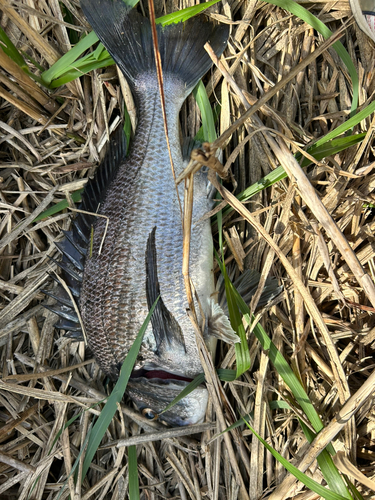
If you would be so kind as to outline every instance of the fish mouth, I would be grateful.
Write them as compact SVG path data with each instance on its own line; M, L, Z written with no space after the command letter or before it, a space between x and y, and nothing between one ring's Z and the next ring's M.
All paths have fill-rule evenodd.
M133 370L133 371L130 377L131 379L142 378L152 379L173 380L178 380L187 382L191 383L193 379L182 376L158 369L153 369L149 370L143 369Z

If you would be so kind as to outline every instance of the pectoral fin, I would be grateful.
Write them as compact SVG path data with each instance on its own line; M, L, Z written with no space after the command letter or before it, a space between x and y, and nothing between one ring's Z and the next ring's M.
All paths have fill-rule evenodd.
M146 253L146 293L149 310L159 296L157 305L151 318L152 327L156 342L158 351L162 351L166 349L185 349L184 339L181 328L171 312L166 307L161 296L157 270L157 255L155 238L156 226L148 237Z
M209 312L207 316L207 332L209 336L213 336L227 343L232 344L240 342L240 338L239 337L232 328L229 320L227 316L222 309L213 299L209 299Z

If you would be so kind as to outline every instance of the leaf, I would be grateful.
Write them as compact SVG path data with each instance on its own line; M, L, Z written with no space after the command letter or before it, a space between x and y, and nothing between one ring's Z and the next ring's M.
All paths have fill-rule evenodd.
M93 70L98 69L115 64L113 60L107 51L100 42L94 52L88 54L79 59L79 57L99 40L96 34L92 31L78 42L72 49L63 56L45 72L41 76L43 84L51 88L56 88L70 82L83 75ZM156 19L156 23L164 26L170 24L185 21L190 18L206 9L220 0L212 0L212 1L187 8L160 18ZM132 7L138 3L138 0L126 0L125 3Z
M215 119L212 108L209 101L206 90L201 80L194 89L193 94L195 98L201 113L203 132L203 137L205 141L212 142L216 139Z
M57 75L61 75L68 70L69 66L73 64L81 54L82 54L99 40L96 34L92 31L78 42L76 46L71 49L65 54L54 64L46 71L41 75L43 81L48 87L51 82Z
M324 428L323 424L320 418L303 387L300 381L286 361L284 357L278 350L261 325L258 322L254 329L254 333L261 344L264 350L268 352L269 358L274 365L278 373L288 387L310 422L317 433ZM331 443L327 448L322 451L317 458L321 471L331 490L349 499L352 499L341 476L333 462L332 458L330 454L336 454ZM237 290L233 287L234 292L237 304L241 311L245 320L251 325L251 320L249 308L240 295ZM300 419L302 428L309 442L313 441L316 436Z
M351 499L350 495L343 496L335 492L329 490L325 487L321 485L299 470L295 466L290 463L264 440L256 432L244 418L244 421L249 429L274 457L290 472L309 489L327 500L344 500Z
M194 380L189 383L172 402L168 404L166 408L158 415L160 415L167 411L171 408L181 400L193 391L200 385L205 381L205 376L202 372L202 374L198 374L194 379Z
M128 454L129 476L129 500L140 500L138 475L137 460L136 445L132 445L128 447Z
M82 469L82 482L85 477L94 456L107 429L111 421L117 410L117 405L122 399L126 389L127 384L140 349L144 334L151 318L153 312L158 301L158 298L151 308L139 332L122 365L119 378L112 391L98 419L93 428L88 445Z
M219 257L215 251L217 261L224 279L225 287L225 291L230 321L232 329L235 331L240 338L241 342L234 345L235 349L236 361L237 369L236 374L236 378L246 371L249 370L251 362L249 349L245 329L242 322L242 319L239 308L236 302L236 293L238 293L233 286L227 274L224 262ZM219 226L219 235L221 232L221 226Z
M361 142L364 138L366 134L364 133L352 135L345 137L334 138L333 130L329 135L332 136L327 142L326 136L318 141L306 151L319 161L328 156L333 155L350 147ZM287 177L284 167L280 166L258 181L250 186L240 193L237 197L241 202L247 201L253 196L259 193L264 189L273 185L283 179ZM345 130L339 131L341 134L348 130L364 118L360 116L363 110L346 122ZM304 157L300 166L305 167L311 164L311 161ZM233 210L230 206L223 210L222 216L226 216ZM302 160L302 155L298 152L295 159ZM369 112L366 117L374 111Z
M35 218L33 222L37 222L45 218L49 217L58 213L65 209L69 206L69 204L67 200L62 200L50 208L41 213L38 217ZM78 202L81 201L81 195L84 190L84 188L82 188L78 190L71 193L71 197L74 202Z
M236 378L236 372L235 370L227 369L217 369L217 372L220 380L228 382L234 381Z
M211 0L211 1L186 8L181 10L164 16L160 18L156 19L156 24L161 24L164 26L180 22L183 22L189 19L202 12L211 6L219 2L221 0Z
M29 74L28 68L26 63L22 56L14 45L9 38L1 26L0 27L0 46L3 51L22 69Z
M138 0L123 0L123 2L127 5L131 7L133 7L140 1Z

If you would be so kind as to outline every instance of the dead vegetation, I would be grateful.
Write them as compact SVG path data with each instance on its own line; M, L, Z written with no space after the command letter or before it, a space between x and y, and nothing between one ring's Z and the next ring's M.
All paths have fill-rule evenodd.
M114 66L93 72L51 92L39 86L0 50L0 165L1 169L0 276L1 311L0 316L0 499L126 499L128 483L127 449L118 440L137 444L140 498L224 499L298 496L301 500L319 497L293 481L245 426L216 438L224 423L228 425L236 418L253 411L252 427L278 452L317 481L325 483L314 458L331 441L338 452L335 465L354 482L365 499L374 496L375 478L373 389L375 332L374 323L374 187L373 114L354 127L353 134L364 133L363 141L301 169L292 154L344 123L349 117L353 90L347 69L327 42L305 22L276 6L251 0L230 0L211 9L211 16L232 24L231 39L220 69L214 69L204 80L212 103L221 102L218 126L221 134L250 108L253 115L219 143L224 150L223 164L231 168L237 183L237 194L283 164L289 176L241 204L231 193L232 184L220 189L224 199L238 209L225 216L226 262L235 261L238 269L253 268L278 277L285 290L261 316L260 322L302 382L326 428L311 447L306 440L297 417L304 419L297 404L252 332L249 336L252 369L234 382L224 384L227 403L225 412L210 405L203 433L181 436L158 423L151 423L125 404L112 423L82 486L76 488L70 469L84 446L86 433L99 407L88 408L105 397L102 375L83 343L73 342L54 330L55 316L40 305L45 297L40 291L57 267L48 258L57 254L55 243L69 227L73 211L65 210L37 223L32 221L52 203L66 199L73 208L72 193L83 186L99 160L115 110L123 111L123 84ZM0 0L1 26L20 51L28 55L31 73L39 75L71 48L71 29L79 34L87 28L77 0ZM372 101L375 88L374 45L352 22L348 1L307 3L302 4L335 32L343 29L341 39L358 71L360 110ZM201 123L194 97L188 97L181 114L183 135L194 136ZM234 350L222 345L215 366L235 368ZM165 2L167 13L188 6L190 2ZM165 432L161 441L144 433ZM73 14L74 22L62 16L67 9ZM275 405L275 401L287 401L290 409ZM67 421L80 413L80 417L63 430ZM157 4L156 15L162 14L164 6Z

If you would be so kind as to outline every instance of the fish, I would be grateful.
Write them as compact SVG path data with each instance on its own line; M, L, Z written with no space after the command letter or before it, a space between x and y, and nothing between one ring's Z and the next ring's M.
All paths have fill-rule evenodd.
M124 360L154 302L158 301L148 326L126 391L143 415L150 420L157 418L174 427L203 422L209 397L205 386L200 386L167 411L162 411L202 370L193 327L186 312L188 305L182 273L183 232L179 198L183 200L183 185L176 188L167 146L153 48L150 21L120 0L81 0L81 7L90 24L128 81L137 107L138 124L130 150L126 157L127 144L121 126L112 138L107 152L93 179L87 183L80 206L81 211L76 217L71 231L66 231L64 240L56 244L62 255L62 260L56 262L62 270L63 277L78 306L79 314L64 290L45 292L59 303L48 308L61 317L56 327L67 331L72 338L78 340L82 338L82 323L91 350L102 371L113 380L117 380ZM185 22L156 28L162 66L166 116L175 178L182 173L186 164L182 156L179 132L179 112L184 101L211 66L211 61L203 46L208 41L219 58L227 44L229 33L228 25L216 24L200 15ZM217 336L233 343L239 341L223 308L216 303L213 269L213 243L210 220L200 220L212 208L213 202L206 171L202 170L194 176L194 203L190 250L189 271L201 307L196 306L198 323L206 323L205 341Z

